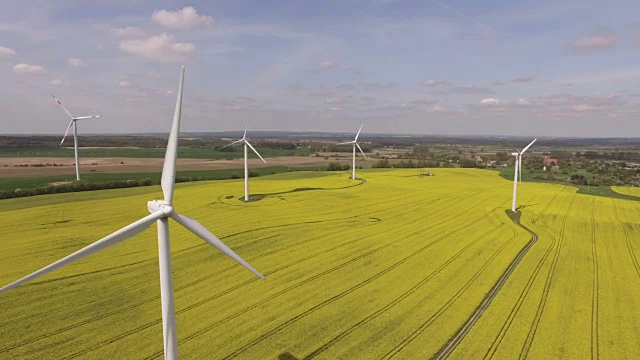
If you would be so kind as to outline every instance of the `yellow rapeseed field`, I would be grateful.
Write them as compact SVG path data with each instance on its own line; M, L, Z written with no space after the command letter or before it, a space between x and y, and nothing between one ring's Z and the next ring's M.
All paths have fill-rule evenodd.
M274 359L283 356L311 359L402 358L410 359L430 357L440 350L468 318L530 238L529 233L511 222L505 211L510 205L512 183L501 179L495 171L441 169L432 177L420 177L417 170L365 170L358 173L366 182L350 181L346 173L299 172L250 179L251 193L265 195L260 201L242 203L242 180L178 184L174 205L182 214L195 217L268 278L264 282L178 226L171 226L174 282L180 356L193 359ZM540 236L481 317L454 352L452 358L601 358L640 358L640 317L632 316L640 304L640 267L635 253L640 253L640 207L636 202L576 194L576 189L559 185L526 183L521 187L522 223ZM162 359L162 336L155 226L136 237L34 281L0 295L0 359ZM147 214L146 201L162 197L159 186L4 200L0 202L0 285L7 284L80 248Z
M612 186L611 188L616 192L622 194L640 197L640 187L636 187L616 186Z

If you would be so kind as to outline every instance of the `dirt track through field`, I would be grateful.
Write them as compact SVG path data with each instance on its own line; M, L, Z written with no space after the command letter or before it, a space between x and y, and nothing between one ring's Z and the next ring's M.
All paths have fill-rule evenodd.
M521 224L519 220L514 219L514 222L531 234L531 239L522 249L485 297L470 317L446 344L433 358L438 360L448 358L449 356L464 339L466 335L471 329L491 303L509 277L513 272L522 259L533 245L537 242L538 236L532 231Z

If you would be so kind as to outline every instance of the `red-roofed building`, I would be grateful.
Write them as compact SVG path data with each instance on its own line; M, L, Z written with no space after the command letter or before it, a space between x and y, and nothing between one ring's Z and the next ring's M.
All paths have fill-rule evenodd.
M559 165L558 159L547 157L545 157L544 162L546 165L550 166L554 166Z

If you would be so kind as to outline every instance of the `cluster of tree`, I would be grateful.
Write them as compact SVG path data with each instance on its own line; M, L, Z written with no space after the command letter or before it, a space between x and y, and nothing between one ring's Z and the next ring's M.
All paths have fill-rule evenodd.
M580 185L588 185L588 179L583 175L577 174L575 174L570 176L570 180L573 184Z
M600 153L595 151L587 151L583 153L576 152L576 157L582 157L586 159L592 160L601 159L615 160L626 161L636 161L640 160L640 153L636 152L630 152L620 151L604 153Z
M29 189L16 189L12 191L0 191L0 199L5 199L47 194L74 192L99 190L108 189L123 188L154 185L154 184L160 183L149 178L146 179L136 180L122 180L103 182L99 182L77 181L66 184Z
M406 161L402 160L394 163L390 163L388 159L382 159L372 165L373 168L425 168L438 167L438 163L434 161L423 160L419 160L415 161L411 160Z
M326 169L328 171L342 171L351 169L350 165L346 164L343 164L345 165L335 162L331 162L333 163L329 163Z
M144 186L159 185L160 183L159 179L146 178L138 180L119 180L100 182L93 182L82 180L53 186L53 185L39 188L27 189L20 189L0 191L0 199L5 199L31 196L49 194L75 192L101 190ZM215 176L178 176L174 179L176 183L210 180L235 179L241 178L241 173L234 172L229 175ZM255 170L251 170L248 175L251 177L258 177L262 174Z
M260 172L259 172L255 170L250 170L248 173L248 177L257 177L261 176ZM242 175L238 172L234 172L230 174L230 178L233 179L237 179L242 178Z

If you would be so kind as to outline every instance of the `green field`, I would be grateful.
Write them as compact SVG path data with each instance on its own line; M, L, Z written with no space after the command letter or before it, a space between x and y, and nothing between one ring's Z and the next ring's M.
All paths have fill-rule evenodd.
M268 277L264 282L179 227L171 224L174 282L180 355L192 359L227 358L268 359L286 358L325 359L411 359L431 357L463 325L522 248L531 240L529 233L512 222L504 211L510 206L512 183L501 178L498 172L469 169L437 169L434 177L420 177L417 170L360 170L364 183L349 181L344 173L296 172L251 179L251 192L266 195L261 201L246 203L239 201L243 191L242 179L178 184L174 204L177 211L197 219ZM540 236L475 325L452 354L452 358L640 358L640 317L633 315L640 304L640 268L636 254L640 251L640 202L578 194L576 188L556 184L524 183L521 188L522 223ZM113 358L124 359L162 359L162 342L156 236L154 226L139 236L0 296L0 358L33 359ZM0 201L1 221L0 284L6 284L50 263L147 214L146 201L162 197L159 186L40 196Z
M75 174L61 175L39 177L17 178L10 178L0 179L0 191L7 190L11 191L17 188L26 189L45 187L55 182L62 182L75 180ZM160 172L124 173L97 173L88 172L82 175L82 179L86 181L99 183L103 182L133 180L151 179L158 184L161 176ZM185 177L202 177L210 180L227 179L234 177L244 177L244 169L222 169L218 170L202 170L178 171L176 175L178 178ZM267 175L305 168L303 167L275 166L251 169L251 171L262 175Z
M79 148L79 157L114 157L137 158L164 158L166 149L164 148ZM74 152L73 147L68 148L64 147L46 147L24 148L4 148L0 147L0 157L74 157ZM218 151L217 149L193 147L179 147L178 154L178 158L205 159L235 159L244 157L241 146L236 146L228 151ZM255 146L259 153L264 157L291 156L309 156L311 152L306 148L291 150L275 149Z

